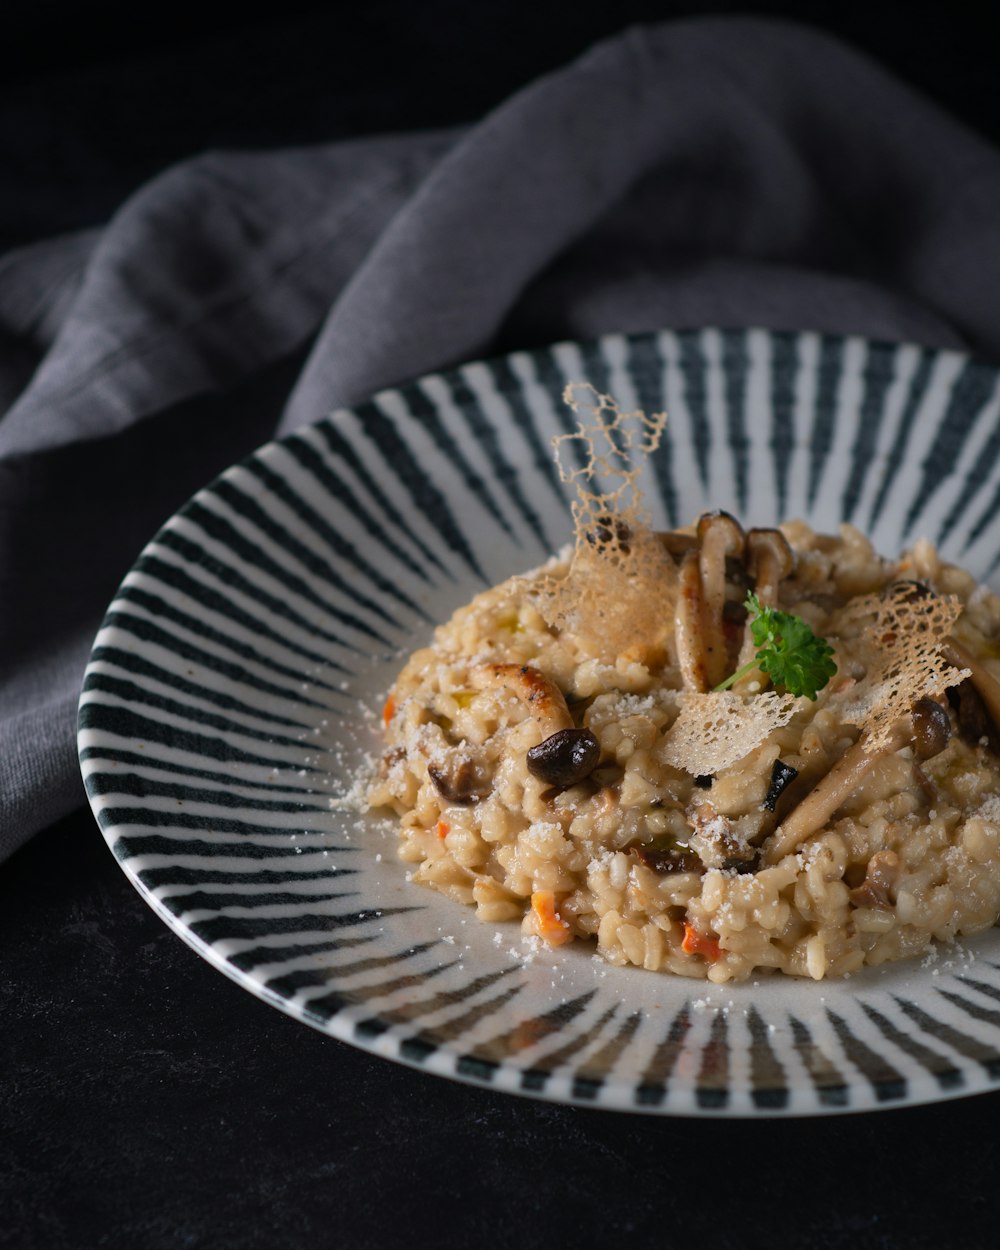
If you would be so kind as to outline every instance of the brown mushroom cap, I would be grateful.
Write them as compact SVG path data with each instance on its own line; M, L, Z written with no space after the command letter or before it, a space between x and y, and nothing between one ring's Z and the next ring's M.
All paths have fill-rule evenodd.
M872 855L867 866L865 879L861 885L850 891L849 896L851 901L856 907L885 909L892 906L896 887L901 872L899 856L895 851L883 850Z
M527 751L527 770L535 777L550 786L565 788L573 786L584 780L594 771L600 759L601 752L600 743L592 731L586 728L561 729Z
M743 554L746 538L744 530L735 517L723 510L715 510L702 514L698 519L696 528L697 538L703 551L707 543L721 541L724 545L725 554L738 556Z
M670 530L668 531L656 531L655 536L666 551L672 556L678 560L691 550L697 546L697 538L686 530Z
M911 711L913 730L912 746L917 759L923 761L940 754L947 746L951 736L951 721L946 710L941 704L930 698L921 698L914 705Z
M969 677L947 691L948 700L955 713L959 732L966 741L973 745L977 745L985 739L996 753L1000 750L1000 734L990 716L985 703Z
M985 705L987 710L995 725L1000 727L1000 682L956 640L950 635L941 643L941 653L948 662L957 668L969 670L971 682Z
M765 589L775 591L775 601L766 605L776 606L776 589L781 580L794 572L796 562L793 550L782 532L773 528L751 528L746 534L746 552L748 571L757 584L757 597L764 601Z
M746 535L746 560L748 571L755 584L755 594L764 607L777 607L780 582L795 570L795 555L787 540L780 530L768 528L751 528ZM767 685L768 679L758 668L752 668L732 686L738 692ZM758 649L749 626L747 626L736 668L743 668L753 661Z

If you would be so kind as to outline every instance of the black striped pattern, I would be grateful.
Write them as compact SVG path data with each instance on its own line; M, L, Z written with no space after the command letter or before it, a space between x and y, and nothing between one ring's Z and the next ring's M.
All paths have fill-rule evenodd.
M599 966L583 948L525 955L516 926L495 937L461 908L406 883L390 823L359 815L344 796L367 756L378 749L380 701L402 656L483 585L538 563L570 536L567 502L549 451L552 435L574 428L560 395L567 382L587 379L628 407L670 411L669 435L643 476L655 524L684 524L705 508L723 506L756 525L799 514L823 529L851 520L888 552L923 534L983 578L1000 565L1000 396L996 371L954 354L806 334L706 330L609 338L477 363L388 392L261 451L199 494L149 544L112 603L93 650L80 701L80 760L93 809L115 856L159 915L209 960L267 1002L334 1036L436 1073L557 1101L679 1115L750 1116L861 1110L970 1093L1000 1080L1000 948L991 934L929 968L903 965L820 986L770 978L727 988Z

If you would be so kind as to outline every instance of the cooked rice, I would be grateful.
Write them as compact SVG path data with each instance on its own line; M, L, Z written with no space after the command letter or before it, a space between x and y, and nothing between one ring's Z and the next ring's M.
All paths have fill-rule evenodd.
M920 579L941 596L955 596L963 608L951 635L994 676L1000 678L1000 600L922 541L899 560L887 561L850 525L827 537L798 521L781 527L797 558L796 569L780 583L778 606L803 618L834 647L838 672L814 701L796 698L789 718L709 779L678 767L668 731L691 700L670 632L645 649L633 646L614 658L563 622L553 628L543 614L546 590L568 574L568 558L482 593L439 628L431 646L411 656L387 702L386 753L367 798L399 814L402 859L414 866L413 879L470 906L486 924L520 921L522 932L556 944L574 938L592 941L608 962L724 982L770 969L820 979L927 952L931 944L988 929L1000 915L1000 762L987 736L970 733L939 684L932 695L947 711L952 731L945 749L921 762L909 746L873 753L860 780L817 831L773 862L766 852L775 827L865 731L849 718L872 662L872 638L857 610L857 596L878 595L899 578ZM572 726L589 729L600 744L600 762L585 780L562 788L532 774L526 754L566 723L564 696ZM799 789L777 799L773 816L763 807L778 760L799 772ZM522 667L531 669L532 691L518 690ZM739 603L746 586L729 586L730 601ZM729 697L752 704L758 689Z

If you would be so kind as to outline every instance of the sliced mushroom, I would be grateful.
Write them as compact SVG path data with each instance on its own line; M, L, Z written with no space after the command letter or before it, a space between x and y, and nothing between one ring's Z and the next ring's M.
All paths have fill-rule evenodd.
M743 553L744 535L739 523L726 512L705 513L699 520L696 538L675 533L659 535L668 550L680 554L677 604L675 614L675 640L679 665L685 689L707 692L724 679L728 665L728 649L725 626L727 563Z
M726 560L728 556L739 556L743 554L745 543L744 531L734 517L722 510L705 514L699 520L697 528L699 544L698 560L702 592L702 618L708 688L713 688L726 677L728 665L728 651L724 626L724 611L726 584Z
M685 688L699 693L709 690L706 648L705 643L702 587L698 549L691 549L681 559L675 615L675 641L679 666Z
M697 854L675 846L659 847L654 844L645 844L635 841L628 844L624 849L631 852L644 866L661 875L692 872L703 873L706 867Z
M749 573L754 582L754 592L762 606L777 608L780 583L795 570L795 558L793 550L780 530L765 528L751 528L746 535L746 561ZM752 662L758 649L748 623L736 667L740 668ZM741 693L755 684L760 687L767 683L764 674L755 667L734 683L733 689Z
M533 666L507 663L492 663L478 666L471 671L469 680L472 687L479 691L495 690L508 692L524 704L538 723L544 739L561 730L573 729L574 723L563 694L553 682Z
M755 593L763 605L776 608L778 602L778 592L781 581L791 575L795 568L795 554L781 530L770 528L751 528L746 534L746 560L749 573L754 582Z
M867 752L863 738L852 745L829 771L781 823L764 846L765 863L774 864L791 852L802 842L827 824L834 814L862 783L875 762L911 744L918 759L925 759L943 749L948 740L941 718L951 726L946 713L934 700L922 699L915 704L912 713L898 719L891 732L887 744L881 751Z
M936 784L920 765L918 761L914 761L913 770L914 777L920 789L929 808L936 808L940 804L942 799L941 792Z
M861 884L849 892L850 901L857 907L883 909L891 908L894 902L895 890L900 874L900 863L898 855L892 851L880 851L871 856L867 866L865 879Z
M471 805L479 802L488 797L492 788L491 782L480 774L479 770L469 758L462 758L446 765L432 763L428 765L428 773L436 788L443 798L452 803L460 805Z
M654 531L655 536L663 547L678 563L687 552L698 547L698 539L696 535L684 530L674 530L670 531ZM726 575L729 580L738 583L744 583L747 579L747 571L743 560L729 555L726 560Z

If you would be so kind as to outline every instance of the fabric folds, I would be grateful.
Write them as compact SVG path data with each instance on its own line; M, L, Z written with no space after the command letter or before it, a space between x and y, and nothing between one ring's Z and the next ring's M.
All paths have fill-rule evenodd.
M709 19L631 29L523 90L474 127L264 153L210 152L166 172L132 197L103 229L47 241L0 258L0 767L0 858L84 799L74 753L76 700L91 640L115 587L155 528L200 485L260 442L413 376L483 354L611 331L713 325L822 330L966 349L996 361L1000 352L1000 153L860 55L816 31L766 20Z

